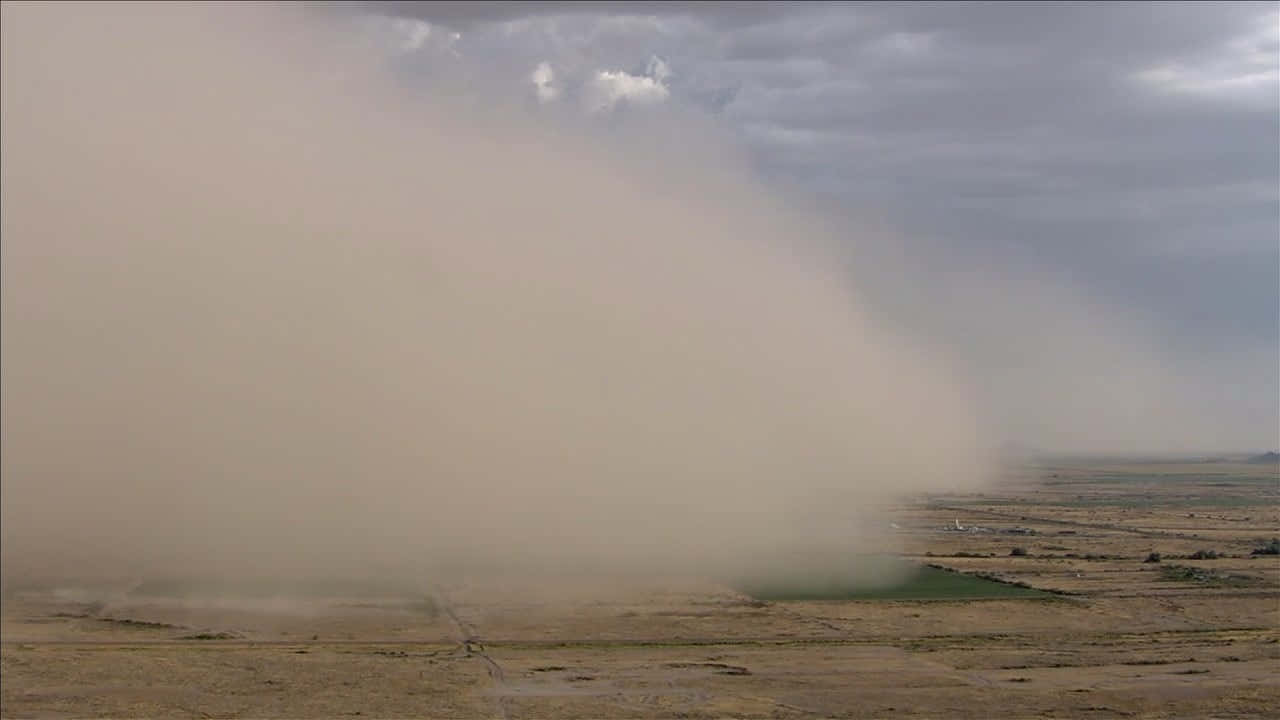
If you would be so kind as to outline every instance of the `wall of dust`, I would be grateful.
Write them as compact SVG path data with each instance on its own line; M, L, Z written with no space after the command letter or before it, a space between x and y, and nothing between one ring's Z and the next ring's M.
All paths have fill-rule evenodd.
M937 360L865 315L817 229L751 180L743 164L691 120L669 144L616 144L532 121L520 106L476 108L429 93L408 93L333 18L294 7L153 4L121 6L5 3L3 7L3 563L6 579L38 572L118 577L181 572L217 577L400 574L444 564L706 569L793 548L877 549L886 544L879 508L906 492L972 486L985 476L987 439L968 389Z

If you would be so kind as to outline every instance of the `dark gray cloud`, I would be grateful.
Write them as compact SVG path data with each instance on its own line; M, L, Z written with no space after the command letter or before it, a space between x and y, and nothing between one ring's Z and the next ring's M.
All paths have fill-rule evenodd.
M410 52L402 60L406 72L467 77L463 85L530 93L529 72L542 61L553 70L561 104L576 102L601 69L647 78L652 57L665 61L667 102L706 109L749 149L763 178L822 201L834 212L886 222L899 248L869 251L982 265L1014 264L1043 272L1148 324L1177 361L1198 369L1197 381L1243 384L1257 390L1253 413L1280 417L1280 113L1280 11L1274 3L1077 4L841 3L380 3L368 8L458 32L455 57ZM914 319L927 331L959 323L941 300L935 316ZM882 282L877 300L888 310L895 306L893 282Z

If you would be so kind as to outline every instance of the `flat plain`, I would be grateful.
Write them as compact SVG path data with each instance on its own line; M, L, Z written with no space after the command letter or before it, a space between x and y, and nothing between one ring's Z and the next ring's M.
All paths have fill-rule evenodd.
M916 497L884 516L896 561L921 569L898 587L862 591L830 577L763 588L697 578L565 579L457 576L422 588L318 588L303 597L187 595L157 579L109 590L7 583L3 601L0 712L4 717L439 717L554 718L656 717L1027 718L1274 718L1280 701L1280 556L1256 553L1280 533L1280 472L1276 466L1226 462L1063 461L1013 472L983 493Z

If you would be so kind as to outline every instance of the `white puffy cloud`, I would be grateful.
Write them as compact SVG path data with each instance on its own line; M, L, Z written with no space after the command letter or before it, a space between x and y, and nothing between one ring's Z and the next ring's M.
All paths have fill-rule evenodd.
M671 74L670 69L666 62L655 56L648 63L645 75L633 75L624 71L599 70L589 82L584 96L589 110L594 112L611 110L620 100L631 104L646 105L661 103L669 97L670 93L665 81Z
M656 56L652 56L648 64L646 70L646 74L658 82L663 83L670 77L671 73L669 65L662 59Z
M548 102L557 98L561 91L553 85L555 78L553 69L548 62L542 61L534 70L530 76L530 80L534 84L537 97L540 102Z

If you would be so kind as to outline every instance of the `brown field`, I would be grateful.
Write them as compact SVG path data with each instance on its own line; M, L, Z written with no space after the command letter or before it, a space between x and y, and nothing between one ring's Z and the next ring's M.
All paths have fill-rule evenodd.
M124 589L106 594L9 585L3 602L2 713L4 717L482 717L539 718L667 717L1212 718L1275 717L1280 701L1280 556L1250 554L1280 531L1280 478L1275 467L1228 463L1132 463L1047 465L1008 478L985 494L920 497L886 518L909 559L1052 591L1032 598L795 601L763 603L716 583L678 578L634 582L456 581L419 596L185 602ZM1216 559L1188 559L1199 550L1214 550ZM1143 562L1152 551L1162 555L1160 563Z

